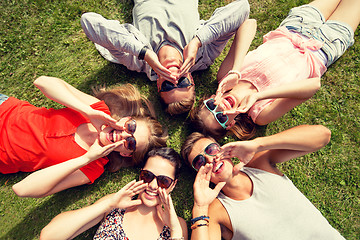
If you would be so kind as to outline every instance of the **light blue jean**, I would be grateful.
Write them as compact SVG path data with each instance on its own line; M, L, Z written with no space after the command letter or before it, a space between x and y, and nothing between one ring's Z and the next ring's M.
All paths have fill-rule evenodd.
M298 7L296 7L290 10L289 14L285 20L279 26L286 26L290 30L300 33L308 37L314 38L324 43L323 47L320 49L327 55L328 61L326 65L328 67L338 59L348 48L354 44L354 33L352 29L348 24L344 23L338 21L326 20L320 11L316 8L310 5L305 5Z
M9 97L3 94L0 94L0 105L8 99Z

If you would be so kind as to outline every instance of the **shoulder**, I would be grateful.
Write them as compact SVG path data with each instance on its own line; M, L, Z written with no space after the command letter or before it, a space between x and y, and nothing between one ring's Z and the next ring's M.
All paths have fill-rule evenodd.
M215 221L215 223L221 224L225 224L228 222L230 222L230 219L227 212L225 208L222 204L219 199L216 198L211 204L209 208L209 215L211 219L211 221Z

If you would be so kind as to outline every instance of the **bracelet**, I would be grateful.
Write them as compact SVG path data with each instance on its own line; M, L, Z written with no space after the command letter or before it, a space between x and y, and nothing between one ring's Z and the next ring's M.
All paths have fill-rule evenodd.
M184 237L170 237L169 240L184 240Z
M139 56L138 54L138 59L141 60L143 60L145 56L146 52L148 48L149 47L145 46L140 50Z
M208 216L203 215L192 219L191 220L191 225L192 225L196 222L200 220L204 220L208 222L209 222L209 216Z
M241 79L241 73L239 71L235 70L231 70L228 72L228 76L230 74L234 74L238 75L238 79Z
M199 227L204 226L209 226L209 223L206 223L204 224L192 225L191 228L193 230Z

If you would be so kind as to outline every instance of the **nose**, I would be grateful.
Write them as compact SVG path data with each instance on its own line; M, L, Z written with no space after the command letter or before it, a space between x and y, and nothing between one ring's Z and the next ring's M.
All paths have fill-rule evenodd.
M217 157L216 156L212 156L206 155L207 163L215 163L217 161Z
M153 190L155 190L159 188L157 183L157 179L155 178L149 183L148 184L149 188Z
M124 130L123 130L120 132L121 140L124 139L128 138L126 137L133 136Z

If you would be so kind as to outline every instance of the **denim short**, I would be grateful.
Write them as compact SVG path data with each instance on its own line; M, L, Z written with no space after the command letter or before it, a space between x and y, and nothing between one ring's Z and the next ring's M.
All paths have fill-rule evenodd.
M9 97L3 94L0 94L0 105L8 99Z
M352 29L348 24L337 21L333 21L331 20L325 21L325 19L321 12L316 8L310 5L305 5L291 9L287 17L279 26L285 26L289 30L294 31L300 33L305 36L314 38L324 43L323 47L321 49L327 56L328 60L326 66L328 67L338 59L348 48L354 44L354 33Z

